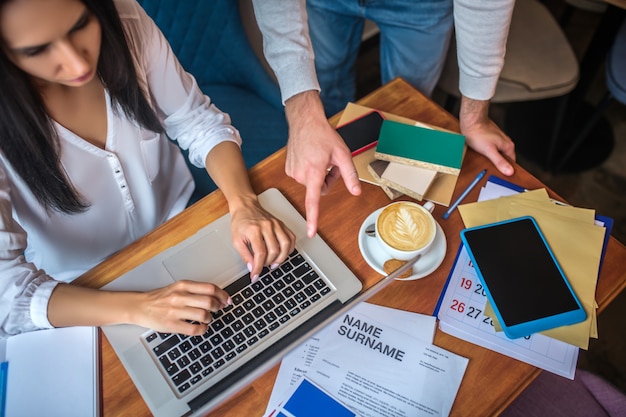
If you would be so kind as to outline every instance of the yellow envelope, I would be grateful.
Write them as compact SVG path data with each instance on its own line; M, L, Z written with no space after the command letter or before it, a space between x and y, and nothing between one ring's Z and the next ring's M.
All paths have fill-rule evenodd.
M508 196L484 201L462 204L457 207L464 223L467 228L488 224L497 221L498 209L499 206L510 199L514 200L530 200L549 203L550 197L545 189L540 189Z

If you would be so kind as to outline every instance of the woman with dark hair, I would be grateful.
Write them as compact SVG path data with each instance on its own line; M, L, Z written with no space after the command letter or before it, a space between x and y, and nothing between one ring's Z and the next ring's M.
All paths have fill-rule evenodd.
M205 168L226 197L232 219L233 245L256 278L264 265L276 266L294 249L294 234L261 208L251 186L239 147L242 140L226 114L219 111L199 89L193 77L182 69L161 33L134 0L0 0L0 229L0 337L36 329L76 325L135 324L161 331L202 335L213 312L231 302L226 292L211 284L185 281L145 293L92 290L69 284L74 278L184 209L195 187L180 150L167 137L174 138L182 149L188 150L191 163Z

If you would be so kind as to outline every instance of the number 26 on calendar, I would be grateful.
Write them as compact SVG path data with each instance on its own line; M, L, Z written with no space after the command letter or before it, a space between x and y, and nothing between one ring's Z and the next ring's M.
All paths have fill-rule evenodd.
M455 299L453 299L450 306L451 309L456 311L460 313L463 313L465 310L465 303L463 302L461 302Z

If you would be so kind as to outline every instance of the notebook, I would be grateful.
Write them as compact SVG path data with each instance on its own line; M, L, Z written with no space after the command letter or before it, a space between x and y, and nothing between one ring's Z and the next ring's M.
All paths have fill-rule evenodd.
M6 338L0 339L0 360L4 360L6 384L5 391L0 390L0 395L6 395L5 411L0 405L0 416L15 417L45 416L52 417L93 417L101 415L100 404L100 384L99 335L97 327L64 327L26 332Z
M234 306L218 312L205 337L190 338L179 335L158 333L138 326L128 325L104 326L102 329L154 416L184 416L205 414L264 372L303 337L345 307L361 289L362 284L320 237L306 238L306 221L277 189L269 189L259 195L259 201L264 208L285 223L296 234L296 251L290 255L290 259L273 271L265 270L256 284L251 284L246 267L231 244L230 216L226 215L209 224L187 239L152 258L104 287L109 290L129 290L144 291L165 286L180 278L213 282L226 290L233 296ZM302 277L295 279L295 273L302 273Z

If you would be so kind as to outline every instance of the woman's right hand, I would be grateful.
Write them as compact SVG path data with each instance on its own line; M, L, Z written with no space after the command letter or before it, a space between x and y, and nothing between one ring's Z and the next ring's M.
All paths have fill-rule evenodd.
M141 300L134 309L136 316L130 319L134 323L160 332L179 333L193 336L203 334L212 320L212 313L232 304L229 294L214 284L192 281L182 280L168 286L143 293L140 298Z

